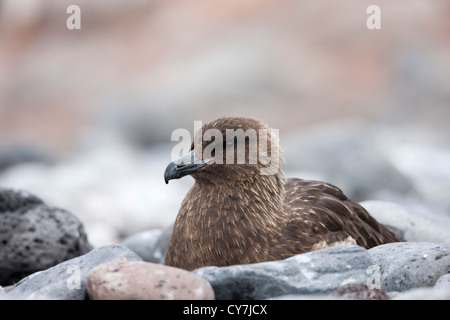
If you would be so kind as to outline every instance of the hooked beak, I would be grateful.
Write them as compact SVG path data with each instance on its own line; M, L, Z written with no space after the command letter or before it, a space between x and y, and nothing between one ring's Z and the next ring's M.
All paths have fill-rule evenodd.
M193 150L187 154L179 159L170 163L167 167L164 173L164 179L166 184L173 179L179 179L189 174L200 171L205 166L214 159L199 159Z

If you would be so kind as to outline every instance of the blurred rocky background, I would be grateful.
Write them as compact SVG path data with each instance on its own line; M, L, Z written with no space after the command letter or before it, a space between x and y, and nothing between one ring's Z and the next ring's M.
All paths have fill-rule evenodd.
M0 0L0 187L24 189L36 195L50 205L69 210L84 223L90 242L95 246L116 241L142 230L167 227L174 220L183 197L193 181L190 177L164 185L163 172L170 159L172 130L183 127L192 132L194 120L208 121L224 115L253 116L280 130L281 143L285 152L287 176L321 179L334 183L355 200L387 200L397 202L424 213L450 217L450 35L450 1L407 0L387 1L344 0L340 1L308 0L218 0L212 1L164 0ZM381 30L368 30L366 7L376 3L381 9ZM73 3L81 8L81 30L68 30L66 8Z

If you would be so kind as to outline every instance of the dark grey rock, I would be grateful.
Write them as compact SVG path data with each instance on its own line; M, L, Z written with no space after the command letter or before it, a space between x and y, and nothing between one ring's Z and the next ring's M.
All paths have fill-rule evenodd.
M9 168L15 165L25 163L37 163L50 164L54 162L53 157L43 150L39 149L35 146L23 144L16 144L14 145L5 146L0 149L0 172Z
M439 277L450 272L450 251L448 246L444 243L422 242L398 242L378 246L368 250L373 259L374 263L380 267L381 285L382 289L388 292L393 291L402 292L413 288L434 286Z
M217 299L266 299L272 297L294 294L321 294L328 293L341 286L357 283L366 283L368 278L367 269L373 262L366 249L358 246L337 246L298 255L281 261L274 261L252 264L221 267L206 267L197 269L193 272L209 281L213 287Z
M1 298L5 299L46 299L69 300L82 300L87 299L86 286L86 279L89 271L97 265L124 257L131 261L141 261L142 259L135 253L123 246L115 244L111 244L95 249L84 255L69 260L43 271L37 272L23 279L14 286L14 288Z
M132 235L124 239L121 244L125 246L139 255L144 261L157 263L161 263L159 257L154 257L154 252L155 246L159 239L163 231L159 229L153 229L151 230L143 231Z
M64 210L48 206L40 199L24 191L13 190L0 188L0 284L9 285L34 272L46 269L59 263L86 253L92 249L82 224L77 217Z
M154 262L159 263L164 263L165 256L167 252L170 241L172 236L173 228L173 224L163 230L163 232L156 243L151 254L154 260Z

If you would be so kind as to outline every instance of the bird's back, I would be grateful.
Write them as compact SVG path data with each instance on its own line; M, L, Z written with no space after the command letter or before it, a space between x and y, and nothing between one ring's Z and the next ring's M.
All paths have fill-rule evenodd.
M366 248L370 248L381 244L399 241L389 229L376 221L361 205L347 198L340 189L328 183L291 178L285 183L285 208L288 218L279 238L269 253L272 259L282 259L297 254L339 244L356 244Z

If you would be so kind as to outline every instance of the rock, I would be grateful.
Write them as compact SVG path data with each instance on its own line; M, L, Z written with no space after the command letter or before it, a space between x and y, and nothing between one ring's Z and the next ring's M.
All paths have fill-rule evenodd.
M393 296L393 300L450 300L450 290L448 289L423 288L415 288L399 294L394 297Z
M35 146L31 145L18 144L4 147L0 148L0 172L18 164L25 163L34 162L46 164L50 164L54 162L53 157L48 154L44 151L39 149Z
M401 195L415 193L415 188L410 178L397 169L386 155L385 149L385 140L381 144L377 136L382 129L368 123L344 120L338 120L323 123L306 129L300 133L282 140L285 152L286 165L285 166L286 172L298 170L320 173L319 179L333 184L341 188L348 197L356 201L360 201L373 198L378 192L387 190L391 193Z
M127 246L129 249L134 251L143 258L144 261L156 263L163 264L168 247L172 234L173 228L173 224L172 224L163 230L158 229L154 229L137 233L126 238L120 244Z
M344 286L340 287L333 291L329 294L294 294L282 296L271 298L271 300L386 300L390 299L388 295L381 289L369 289L366 284L351 284Z
M7 285L12 284L24 277L37 271L46 269L64 261L85 254L93 248L89 243L83 226L79 219L67 211L46 205L42 200L24 191L0 188L0 241L1 245L0 256L0 284Z
M42 299L83 300L87 298L86 287L86 278L90 270L100 264L120 258L124 257L131 261L138 261L142 259L139 256L124 246L118 245L107 245L93 250L86 254L61 263L44 271L37 272L23 279L19 282L5 295L4 299Z
M286 295L269 298L268 300L349 300L345 298L340 296L331 296L328 294L290 294Z
M405 241L421 241L444 242L450 245L450 234L448 230L450 227L450 218L442 215L433 214L432 212L421 213L416 211L411 210L406 207L396 203L385 201L379 201L372 200L360 202L360 204L378 221L386 225L394 227L401 230Z
M381 288L386 291L396 291L400 292L419 287L433 286L439 278L441 276L450 272L450 251L448 246L443 243L421 242L398 242L378 246L368 250L375 264L380 267L381 279Z
M88 275L86 284L88 293L90 298L96 300L176 300L197 300L214 299L214 292L210 284L204 279L188 271L181 269L148 262L136 261L129 261L125 258L123 258L96 266Z
M373 263L372 259L365 248L357 246L336 246L294 256L280 261L272 261L253 264L228 266L224 267L205 267L194 270L193 272L209 281L214 289L216 299L261 299L292 294L321 294L328 293L341 286L356 283L366 283L368 278L367 270Z
M10 285L12 286L7 286L3 287L3 290L5 294L6 294L14 288L14 285Z
M432 288L428 287L416 288L409 290L397 294L392 298L395 300L450 300L450 274L443 274L438 280Z
M171 238L173 230L173 224L172 224L165 229L164 229L156 244L155 245L151 254L153 258L152 257L154 263L155 262L163 264L168 248Z
M446 289L450 290L450 274L446 274L442 276L441 276L435 284L434 287L436 289Z
M47 202L61 208L68 208L79 217L88 233L90 243L97 247L107 244L120 242L124 235L130 235L142 231L145 225L148 229L169 225L174 221L182 200L184 196L191 186L189 180L181 181L166 188L161 173L167 165L167 156L170 155L171 145L155 148L145 151L118 143L114 145L97 145L88 150L80 150L67 161L59 162L51 167L37 164L24 164L15 166L0 175L0 186L10 186L37 194Z
M341 297L346 299L367 300L388 300L389 298L387 294L381 289L369 289L366 284L352 284L350 285L341 287L333 291L330 295L332 297L336 296Z
M153 230L144 231L134 234L124 239L121 244L125 246L139 255L144 261L160 263L160 258L154 256L154 252L155 246L159 239L163 231L159 229L151 229Z
M122 241L122 244L126 246L137 253L142 257L144 261L156 263L163 264L168 247L172 234L173 228L173 224L163 230L155 229L138 233L127 238Z

